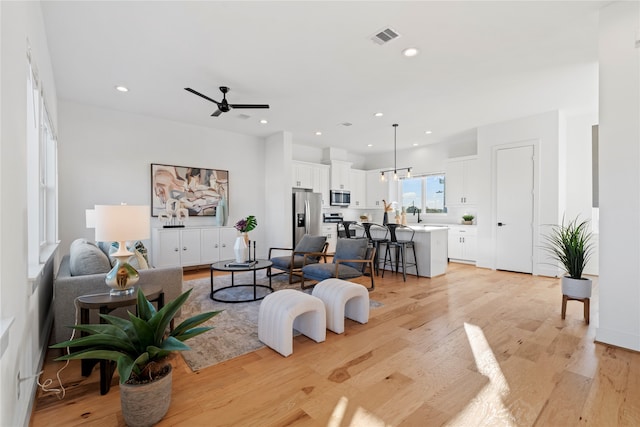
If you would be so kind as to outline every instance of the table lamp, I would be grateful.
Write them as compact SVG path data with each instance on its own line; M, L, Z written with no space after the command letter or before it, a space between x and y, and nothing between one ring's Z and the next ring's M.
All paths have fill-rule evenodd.
M126 248L126 242L130 241L148 239L150 235L150 213L149 206L132 206L124 205L95 205L95 241L110 242L118 242L119 246L117 252L111 255L116 259L116 263L112 270L108 272L105 281L111 289L110 295L126 295L133 292L135 283L139 280L139 273L127 261L134 254Z

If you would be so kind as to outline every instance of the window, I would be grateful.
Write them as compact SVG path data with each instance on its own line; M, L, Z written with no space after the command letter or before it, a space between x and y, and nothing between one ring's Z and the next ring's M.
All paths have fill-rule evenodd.
M57 143L53 127L45 105L44 97L39 84L36 69L29 60L27 78L27 122L26 126L27 162L26 178L28 191L27 207L28 231L28 261L30 268L29 277L39 272L38 266L46 261L57 243Z
M408 214L421 213L433 214L446 213L447 211L445 204L445 176L443 172L438 174L432 174L405 179L401 181L402 206Z

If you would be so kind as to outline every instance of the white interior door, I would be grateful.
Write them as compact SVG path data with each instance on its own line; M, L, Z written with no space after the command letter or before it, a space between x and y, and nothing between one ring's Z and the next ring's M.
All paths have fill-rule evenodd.
M527 273L532 273L533 259L534 161L534 147L531 145L512 148L501 149L497 151L496 198L497 196L496 253L496 269Z

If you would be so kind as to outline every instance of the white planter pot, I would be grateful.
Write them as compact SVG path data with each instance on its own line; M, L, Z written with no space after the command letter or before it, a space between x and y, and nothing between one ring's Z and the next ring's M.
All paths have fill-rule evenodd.
M590 298L592 291L592 280L587 278L577 279L573 279L566 276L562 278L561 284L562 288L562 294L574 298L579 299Z

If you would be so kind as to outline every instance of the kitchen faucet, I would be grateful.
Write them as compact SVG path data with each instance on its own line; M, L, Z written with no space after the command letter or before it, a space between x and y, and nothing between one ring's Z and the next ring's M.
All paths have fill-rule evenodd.
M418 216L417 223L423 222L422 221L420 217L420 214L421 210L415 207L415 201L412 202L413 211L413 215L414 217L417 210Z

